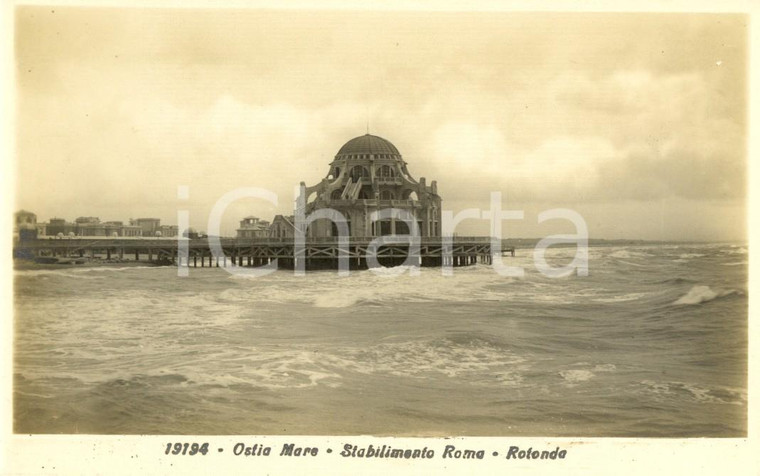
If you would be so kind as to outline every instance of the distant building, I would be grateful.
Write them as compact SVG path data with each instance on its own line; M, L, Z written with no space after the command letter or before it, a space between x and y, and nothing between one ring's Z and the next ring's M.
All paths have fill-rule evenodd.
M27 211L23 210L19 210L19 211L15 213L15 226L17 227L22 224L26 223L27 224L36 225L37 221L37 217L34 213Z
M139 226L133 225L124 225L122 221L108 221L103 224L105 231L105 236L112 237L129 237L142 236L143 229Z
M269 226L269 222L253 216L249 216L240 221L240 226L237 230L237 238L260 238L268 236Z
M130 220L130 225L139 226L142 230L142 236L147 236L151 237L156 236L156 232L160 230L160 218L139 218L134 220Z
M19 210L15 215L14 230L14 239L17 238L22 240L31 239L35 239L38 235L37 217L34 213L23 210Z
M18 230L21 224L26 231L24 233L26 237L62 236L69 237L73 236L88 237L127 237L156 236L157 231L161 231L161 236L172 237L177 236L179 227L172 225L160 225L160 220L149 218L145 219L131 220L132 224L125 226L123 221L111 221L101 222L99 218L90 216L76 218L73 223L61 218L51 218L49 223L36 223L36 214L22 210L15 214L14 237L19 237Z
M158 230L161 234L162 237L177 237L179 233L178 226L174 225L160 225Z
M190 239L197 239L200 237L198 232L193 228L187 228L189 229L185 229L182 233L182 237L184 237Z
M123 226L123 222L119 221L108 221L103 224L105 231L105 236L110 237L116 237L123 236L122 231Z
M75 223L66 222L66 220L62 218L51 218L47 226L47 236L58 236L59 234L62 236L68 236L71 234L76 234L77 224Z
M121 227L121 236L130 237L135 237L142 236L143 231L142 227L134 225L125 225Z
M78 217L74 220L75 228L74 233L78 236L106 236L105 226L99 222L101 220L97 217L87 216L89 217Z
M88 224L80 224L77 226L76 235L81 236L103 237L108 236L106 232L106 227L104 224L96 223L90 223Z
M295 234L294 216L290 216L276 215L273 220L271 225L269 226L268 235L271 238L293 238Z

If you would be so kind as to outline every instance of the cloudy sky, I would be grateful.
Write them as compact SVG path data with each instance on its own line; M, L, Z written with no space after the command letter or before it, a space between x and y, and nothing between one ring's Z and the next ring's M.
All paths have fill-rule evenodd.
M367 128L398 146L414 176L437 180L445 209L488 208L490 191L502 192L504 208L525 210L525 220L505 223L509 236L536 237L572 226L537 224L537 213L552 208L572 208L586 218L592 238L731 240L746 237L747 17L742 15L638 14L359 12L232 10L102 9L55 7L19 7L16 12L17 207L34 211L42 222L54 217L99 216L103 221L155 216L176 225L177 209L189 209L193 226L206 229L210 209L222 195L239 187L263 187L278 194L277 207L253 199L236 202L224 215L224 232L233 233L238 219L250 213L265 218L292 211L294 185L318 183L341 145ZM487 233L486 223L463 222L459 233ZM177 185L189 185L190 200L177 200Z

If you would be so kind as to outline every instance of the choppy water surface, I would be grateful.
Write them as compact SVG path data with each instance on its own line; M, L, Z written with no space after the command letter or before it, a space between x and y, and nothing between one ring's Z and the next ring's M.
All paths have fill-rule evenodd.
M723 243L593 247L590 252L590 276L550 279L533 269L532 250L518 250L518 257L505 259L526 269L525 278L503 278L485 264L455 269L454 276L442 276L439 269L422 268L420 276L393 277L371 271L356 271L343 278L332 272L316 272L300 278L285 270L260 278L237 278L218 268L190 269L190 277L178 278L176 268L104 268L16 271L14 414L17 433L372 434L378 435L737 436L746 435L747 390L747 248ZM556 259L567 261L574 248L551 250Z

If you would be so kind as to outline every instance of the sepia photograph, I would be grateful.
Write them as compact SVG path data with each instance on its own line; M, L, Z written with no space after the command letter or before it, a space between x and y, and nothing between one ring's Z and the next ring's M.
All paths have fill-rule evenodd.
M12 8L14 117L12 279L12 431L18 435L364 435L376 437L748 438L749 274L748 206L749 18L748 13L469 11L148 7L33 4ZM562 445L544 445L526 458L562 458ZM370 451L361 445L339 451Z

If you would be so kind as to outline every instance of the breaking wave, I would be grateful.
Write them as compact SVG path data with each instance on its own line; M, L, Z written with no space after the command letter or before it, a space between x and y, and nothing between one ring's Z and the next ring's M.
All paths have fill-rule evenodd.
M738 291L732 290L714 291L709 286L699 285L691 288L688 293L687 293L674 302L674 304L681 305L694 305L699 304L730 295L739 293Z
M574 370L570 370L560 371L559 373L562 378L571 383L581 382L589 380L594 377L594 373L589 370L580 370L576 369Z
M101 276L93 276L87 277L86 274L104 272L120 272L134 270L162 270L167 268L158 266L126 266L122 267L106 266L96 266L92 267L70 267L58 269L26 269L14 270L14 274L18 276L31 277L56 276L71 278L86 279L90 279L101 278Z
M661 398L681 398L685 397L693 401L701 403L716 403L723 404L740 405L747 401L747 397L746 390L738 388L726 387L706 387L698 385L681 382L657 382L646 380L641 382L645 389Z
M588 381L595 377L598 372L612 372L616 370L616 366L613 364L596 364L593 368L579 369L569 369L560 371L559 374L567 384L576 384L576 383ZM589 366L586 363L578 363L577 365Z

